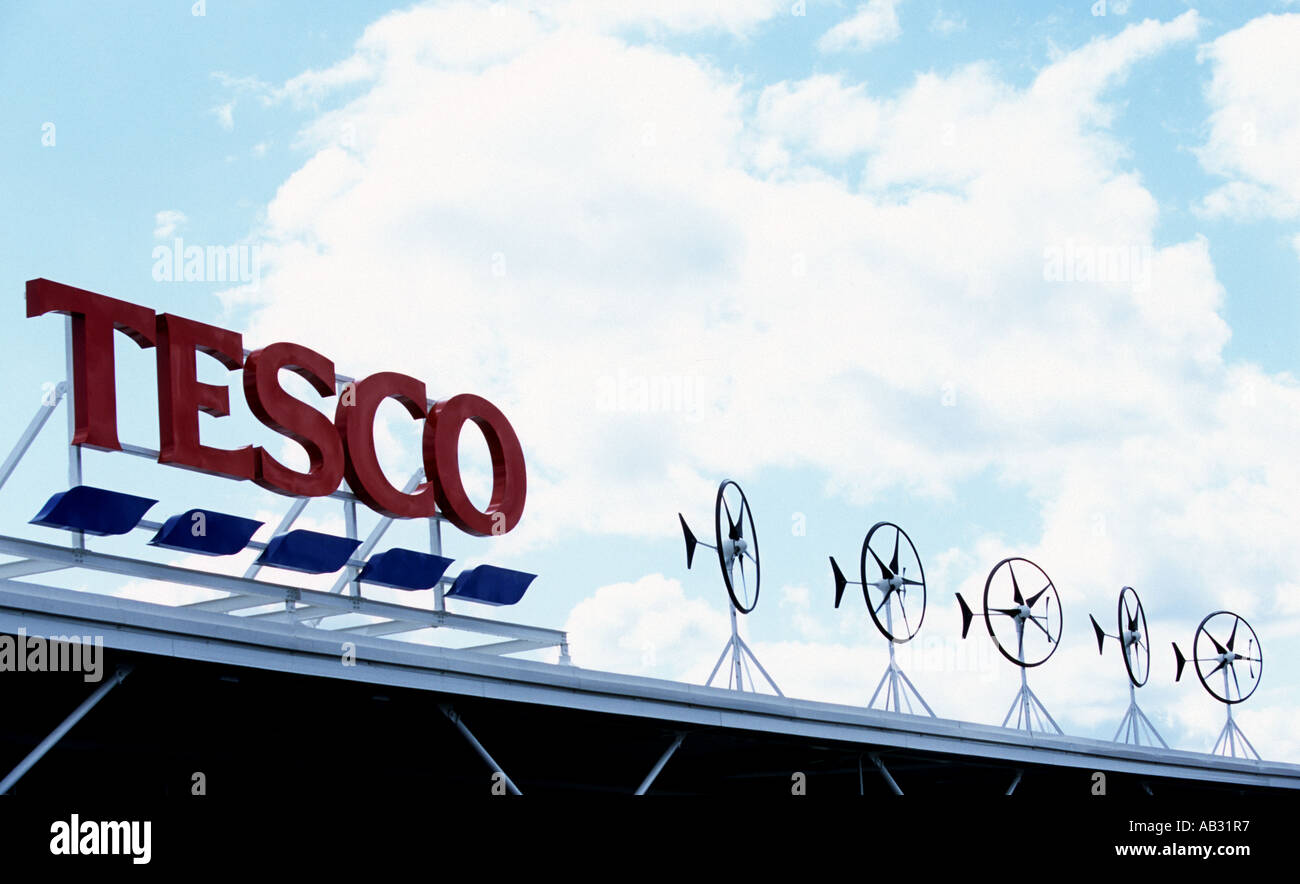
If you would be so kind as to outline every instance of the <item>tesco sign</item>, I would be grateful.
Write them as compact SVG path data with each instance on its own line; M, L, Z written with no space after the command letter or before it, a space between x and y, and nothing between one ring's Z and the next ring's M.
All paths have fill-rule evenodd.
M427 407L426 385L415 378L395 372L379 372L344 387L335 408L333 421L315 407L289 394L278 382L282 368L300 375L324 400L337 395L334 363L323 355L295 342L271 343L245 356L241 334L42 278L26 282L27 317L59 312L71 317L75 430L72 442L106 451L122 450L117 433L113 335L120 331L143 348L156 348L160 462L256 483L267 490L296 497L318 497L334 492L344 477L357 497L377 512L395 518L420 518L440 514L461 530L474 535L502 534L514 528L522 515L526 494L525 462L519 441L505 414L479 395L458 394ZM231 371L242 370L242 388L250 410L264 425L298 443L309 455L309 467L304 473L284 466L260 445L226 449L203 445L199 435L199 411L216 417L229 416L229 387L197 381L198 353L214 358ZM422 452L425 481L409 494L394 486L384 476L375 452L373 426L378 406L388 397L400 402L414 420L423 420ZM459 436L466 421L474 422L486 438L494 480L489 504L480 511L466 495L459 468Z

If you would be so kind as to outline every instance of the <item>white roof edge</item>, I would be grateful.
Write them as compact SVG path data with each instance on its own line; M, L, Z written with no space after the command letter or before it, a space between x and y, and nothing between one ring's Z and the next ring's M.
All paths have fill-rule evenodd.
M886 746L1028 764L1040 764L1268 787L1300 789L1300 765L1135 746L1080 737L1036 734L968 722L893 713L825 702L760 695L600 671L319 629L295 623L265 623L229 615L193 611L111 596L47 587L29 587L9 580L0 581L0 632L13 633L22 628L30 635L103 635L105 647L296 674L656 719L677 725L722 727L799 737ZM341 642L354 642L357 666L342 665Z

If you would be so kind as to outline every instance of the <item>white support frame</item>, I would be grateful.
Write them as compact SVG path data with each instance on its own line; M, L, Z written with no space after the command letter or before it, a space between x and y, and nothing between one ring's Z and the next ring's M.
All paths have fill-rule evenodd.
M1226 713L1226 722L1217 739L1210 754L1234 758L1240 757L1261 760L1260 756L1233 718L1232 709L1234 704L1225 703ZM1228 669L1224 667L1224 697L1230 696L1228 689Z
M749 690L757 692L757 685L752 673L748 671L745 665L746 656L751 661L779 697L785 696L772 678L758 660L755 654L739 635L735 605L729 605L731 634L705 685L710 687L723 663L730 653L731 661L729 667L728 689L745 691L745 676L749 678Z
M1018 643L1018 657L1020 664L1021 686L1001 726L1007 727L1013 712L1017 714L1016 728L1031 732L1037 727L1045 733L1054 732L1059 735L1065 734L1052 717L1044 705L1027 685L1027 668L1024 664L1024 620L1017 619L1016 624ZM1047 724L1051 725L1052 731L1048 730Z
M409 630L428 628L447 628L482 634L531 641L542 647L559 647L567 657L567 635L562 631L395 604L367 598L355 598L283 584L185 568L178 566L56 546L40 542L0 535L0 552L66 567L83 567L106 573L169 582L193 587L234 593L236 597L217 599L188 606L160 606L182 613L192 609L207 612L233 613L226 605L239 605L238 610L261 607L278 602L290 602L323 609L329 613L311 613L316 617L333 617L345 614L370 615L407 626ZM323 634L346 634L343 629L322 629ZM39 584L23 583L33 588L39 588Z
M349 560L328 593L259 579L262 565L253 561L240 578L141 559L109 555L87 549L84 533L73 530L69 547L0 534L0 553L17 556L19 560L0 564L0 582L65 569L83 569L231 593L227 597L168 607L179 612L221 613L238 620L253 618L263 622L288 622L334 635L404 635L428 629L448 629L495 637L501 640L467 648L493 657L557 647L561 664L571 664L567 634L563 631L447 612L444 591L453 579L444 575L434 588L432 609L378 601L364 597L357 574L394 519L383 517ZM68 481L70 488L83 483L81 447L73 442L75 428L70 316L65 325L67 378L48 393L0 467L0 490L10 478L60 403L67 404ZM347 535L357 540L357 496L344 486L327 496L343 502ZM309 498L296 498L279 523L272 536L288 531L307 506ZM321 621L345 614L360 614L380 618L369 624L321 627ZM442 556L441 514L428 518L430 552ZM158 450L123 442L121 453L156 461ZM142 519L133 530L156 532L162 523ZM417 469L403 489L409 493L423 478L423 469ZM266 549L265 542L249 541L247 549ZM256 611L279 602L281 611ZM338 374L341 385L354 381ZM411 641L416 649L429 646Z
M1036 728L1046 733L1054 732L1059 735L1065 734L1052 717L1044 705L1028 686L1026 669L1021 666L1021 686L1001 726L1007 727L1013 712L1018 714L1015 728L1031 732ZM1048 730L1049 723L1052 730Z
M1143 737L1149 734L1147 738L1148 743L1153 746L1158 742L1163 748L1168 749L1168 745L1137 703L1134 685L1130 679L1129 685L1130 703L1117 729L1113 741L1142 745Z
M895 657L895 642L886 636L889 647L889 663L868 704L868 708L874 708L882 688L886 689L882 708L887 711L902 712L901 705L906 704L908 714L915 714L914 708L906 690L909 690L930 717L937 717L915 686L897 663ZM885 605L887 628L891 635L893 630L891 606Z

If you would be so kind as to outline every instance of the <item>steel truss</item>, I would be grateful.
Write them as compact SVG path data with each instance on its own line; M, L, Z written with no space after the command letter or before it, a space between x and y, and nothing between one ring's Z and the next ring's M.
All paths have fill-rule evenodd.
M902 712L901 706L906 705L908 714L916 714L911 700L913 696L929 716L936 717L934 712L908 677L895 660L895 640L887 637L889 648L889 663L868 704L868 708L874 708L882 689L885 689L882 708L887 711ZM892 608L886 604L887 629L892 633Z
M729 606L731 634L705 685L711 686L723 663L730 654L728 688L738 690L746 690L745 683L748 678L749 690L757 692L757 684L746 662L746 658L754 665L779 697L785 696L772 678L763 667L752 650L739 635L735 606Z
M1018 715L1015 728L1032 732L1036 728L1045 732L1053 732L1059 735L1065 734L1052 717L1044 705L1028 686L1026 671L1022 666L1021 671L1021 686L1001 726L1007 727L1014 712ZM1050 723L1051 731L1047 728Z
M447 612L443 592L454 580L445 575L434 588L432 609L364 598L357 575L367 558L394 520L383 516L350 558L328 593L260 579L261 564L251 563L241 578L146 560L90 551L83 532L73 530L70 545L63 546L0 534L0 553L18 557L16 561L0 564L0 579L7 583L19 577L77 568L230 593L226 597L165 608L174 611L228 614L234 619L293 623L346 639L355 635L411 638L420 630L449 629L495 637L500 640L464 648L486 654L504 655L558 647L560 663L570 663L567 634L563 631ZM67 320L67 379L45 393L40 406L0 467L1 490L61 402L68 401L68 485L82 485L81 447L72 442L76 419L72 409L71 320ZM343 502L347 537L359 541L356 513L357 498L345 485L327 496ZM298 498L292 503L275 530L276 535L287 531L307 507L308 498ZM433 555L442 555L441 515L429 520L429 549ZM123 443L122 453L152 460L159 456L155 449ZM333 619L344 615L367 615L378 619L361 625ZM163 526L160 522L141 520L133 530L154 532ZM423 479L423 470L417 470L404 486L408 493ZM268 544L250 540L247 549L264 550ZM354 379L338 375L338 385L345 385ZM278 602L278 609L260 611Z
M1163 748L1168 749L1168 745L1137 703L1134 687L1130 681L1130 703L1126 712L1120 723L1113 740L1117 742L1123 742L1141 746L1145 735L1149 744L1153 746L1158 742Z

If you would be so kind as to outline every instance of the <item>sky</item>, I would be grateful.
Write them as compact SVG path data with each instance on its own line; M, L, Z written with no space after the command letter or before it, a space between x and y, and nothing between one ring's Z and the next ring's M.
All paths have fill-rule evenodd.
M541 575L518 607L501 610L451 602L451 610L567 629L576 666L702 683L728 636L727 594L707 557L687 571L677 513L706 537L719 482L738 480L752 504L764 568L759 604L740 629L786 695L864 706L887 662L887 645L852 592L836 611L828 555L856 577L863 535L879 520L902 524L922 556L929 600L923 628L898 659L939 716L999 724L1019 682L978 623L962 641L956 591L978 608L989 569L1006 556L1026 556L1052 577L1064 611L1062 643L1029 683L1067 733L1109 739L1127 705L1126 675L1114 643L1099 658L1088 614L1110 629L1122 585L1142 595L1155 652L1140 704L1173 747L1209 751L1225 715L1191 675L1175 685L1172 640L1186 650L1202 617L1229 608L1254 625L1268 670L1235 716L1264 758L1300 762L1300 472L1293 467L1300 427L1300 300L1300 3L1108 2L958 4L950 0L605 2L261 3L209 0L121 5L54 2L0 7L0 198L4 436L14 441L64 369L60 318L24 318L23 282L41 276L242 332L249 349L283 339L311 346L353 377L391 369L423 379L432 397L477 392L505 411L525 447L529 495L522 523L505 537L469 539L448 528L443 546L461 566L484 561ZM128 457L87 452L85 482L158 497L171 513L199 505L276 522L286 502L249 484L210 478ZM67 479L62 411L3 491L2 532L59 541L25 522ZM117 336L119 418L124 441L157 445L154 357ZM201 419L207 445L265 444L290 463L302 453L249 417L235 376L204 358L200 379L233 384L231 417ZM399 485L418 463L419 425L387 401L376 433L383 466ZM231 248L246 261L239 279L170 279L168 257L178 245ZM202 598L187 590L59 574L46 581L172 603ZM138 533L95 548L239 573L248 560L200 561L151 550ZM483 442L463 435L462 462L470 492L483 502L490 477ZM339 504L315 502L302 525L341 532ZM385 540L420 547L426 526L407 523Z

